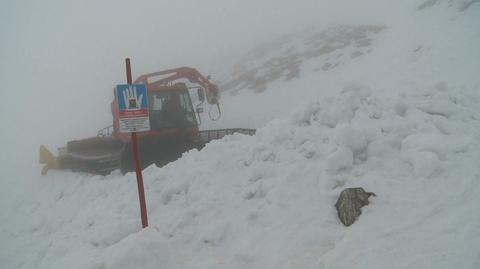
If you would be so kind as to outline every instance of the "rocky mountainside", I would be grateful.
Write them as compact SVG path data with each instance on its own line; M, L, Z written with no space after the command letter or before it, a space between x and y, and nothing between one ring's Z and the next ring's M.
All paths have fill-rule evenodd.
M287 81L293 79L300 79L302 68L308 66L306 71L317 72L326 72L355 59L371 52L371 44L385 28L384 26L365 25L359 26L352 26L342 25L328 28L322 31L312 29L279 38L275 40L260 45L251 50L243 59L234 66L232 79L221 85L223 89L234 93L240 90L247 89L257 92L264 91L272 81L280 80Z

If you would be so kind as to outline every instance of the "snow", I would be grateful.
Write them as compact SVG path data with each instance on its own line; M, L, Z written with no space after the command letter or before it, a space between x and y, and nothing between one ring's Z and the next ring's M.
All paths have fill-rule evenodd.
M476 74L480 67L478 24L479 6L474 4L462 13L444 1L432 1L432 6L423 10L415 10L423 1L404 1L411 11L407 18L389 21L384 32L372 42L370 53L352 59L331 70L312 72L312 66L323 66L325 58L312 59L302 65L300 77L286 81L279 79L268 83L268 87L259 94L246 89L233 94L225 93L222 97L223 118L217 122L208 122L204 128L258 127L255 137L237 134L209 143L202 151L190 150L180 159L161 168L152 165L143 171L150 227L141 230L135 173L121 175L118 170L104 177L65 171L51 171L44 177L37 175L38 170L6 168L2 177L18 179L18 187L3 188L0 221L0 268L318 268L322 269L339 268L480 268L480 215L480 168L477 163L480 158L480 81ZM363 210L360 217L351 227L344 227L338 219L334 205L340 192L346 187L360 187L377 194Z
M474 268L478 263L479 217L471 213L479 210L480 170L475 162L480 156L480 146L476 142L480 134L480 122L472 117L478 110L474 104L461 106L444 123L456 125L455 133L445 135L432 121L439 115L423 112L413 104L402 114L395 107L399 100L378 103L373 92L344 90L335 100L325 99L292 113L289 117L270 122L252 137L237 134L209 144L200 152L193 150L187 153L178 161L161 168L150 166L144 172L150 228L140 230L135 178L133 172L122 177L117 171L105 177L55 171L36 182L36 193L19 207L16 216L23 218L23 225L11 235L11 255L20 249L29 254L10 261L11 267L68 268L215 268L345 268L355 266L359 268ZM334 203L343 188L360 186L377 194L352 228L344 228L337 219ZM335 125L323 122L323 115L346 102L359 105L336 113L339 119ZM422 97L406 95L401 100L407 104L423 103ZM19 221L6 219L2 222L8 227ZM466 118L461 122L454 120L460 114ZM447 102L439 97L438 102Z

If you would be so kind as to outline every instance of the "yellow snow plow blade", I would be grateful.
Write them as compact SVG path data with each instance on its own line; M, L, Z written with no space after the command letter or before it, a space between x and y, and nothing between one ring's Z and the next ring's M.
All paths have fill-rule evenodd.
M39 151L39 163L45 165L42 170L41 174L46 176L47 171L50 169L54 169L58 168L58 164L57 159L45 146L41 145Z

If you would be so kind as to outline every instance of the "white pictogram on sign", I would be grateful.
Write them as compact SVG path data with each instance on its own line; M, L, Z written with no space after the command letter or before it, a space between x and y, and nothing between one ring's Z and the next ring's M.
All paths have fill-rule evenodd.
M129 86L128 89L124 90L123 93L124 101L127 107L125 108L128 110L139 110L142 103L143 95L144 94L139 94L137 98L137 91L135 87Z

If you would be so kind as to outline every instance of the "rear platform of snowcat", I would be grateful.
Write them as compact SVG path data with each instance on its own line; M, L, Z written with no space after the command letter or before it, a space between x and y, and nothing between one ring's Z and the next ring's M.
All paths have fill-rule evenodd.
M41 146L40 153L40 162L45 165L43 173L44 175L48 169L55 169L70 170L76 172L84 172L102 175L106 175L117 169L124 173L134 171L133 157L130 144L117 139L113 136L99 136L90 138L68 142L66 146L58 149L58 157L54 157L45 147ZM152 164L155 164L160 167L165 165L180 158L183 153L194 148L200 150L208 143L213 140L220 139L227 135L238 133L248 135L255 135L255 129L232 128L228 129L209 130L199 131L196 141L187 141L178 137L164 137L159 141L153 141L154 138L140 140L140 149L142 164L142 169Z

